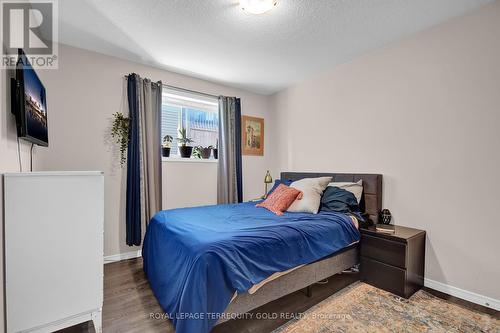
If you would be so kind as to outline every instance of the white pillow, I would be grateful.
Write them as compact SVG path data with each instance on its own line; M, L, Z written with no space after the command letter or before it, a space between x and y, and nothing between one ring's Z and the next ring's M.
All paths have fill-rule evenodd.
M332 182L327 185L329 186L333 186L341 188L352 193L353 193L357 200L358 204L360 203L361 198L363 190L362 181L363 180L359 180L359 181L355 183L351 182Z
M286 211L293 212L305 212L315 214L317 214L320 206L321 201L321 197L324 191L333 178L331 177L321 177L317 178L305 178L294 182L289 186L302 191L303 195L300 200L295 200Z

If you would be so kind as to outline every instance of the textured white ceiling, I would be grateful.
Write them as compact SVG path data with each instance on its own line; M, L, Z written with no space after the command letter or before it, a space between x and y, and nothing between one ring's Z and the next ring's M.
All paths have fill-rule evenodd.
M59 39L62 43L111 55L265 94L273 93L315 74L350 60L359 55L473 9L492 0L280 0L278 6L264 15L253 15L241 10L236 0L63 0L59 4Z

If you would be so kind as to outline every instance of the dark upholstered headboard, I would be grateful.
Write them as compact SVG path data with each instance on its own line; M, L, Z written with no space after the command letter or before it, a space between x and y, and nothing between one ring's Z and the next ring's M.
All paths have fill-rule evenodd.
M382 208L382 174L358 174L336 173L306 172L282 172L279 178L283 181L287 180L294 181L305 178L309 178L329 176L333 177L333 182L356 182L362 179L363 183L363 193L360 205L362 212L367 213L369 217L374 223L378 223L379 217L379 213Z

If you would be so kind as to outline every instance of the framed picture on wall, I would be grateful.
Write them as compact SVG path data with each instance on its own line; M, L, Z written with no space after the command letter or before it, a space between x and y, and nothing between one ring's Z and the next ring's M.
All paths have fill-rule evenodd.
M264 119L260 118L242 115L241 130L242 134L242 155L248 155L263 156L264 152Z

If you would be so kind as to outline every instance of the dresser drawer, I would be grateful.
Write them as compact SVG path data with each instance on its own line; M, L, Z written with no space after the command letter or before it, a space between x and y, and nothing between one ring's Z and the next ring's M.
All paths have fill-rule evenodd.
M406 268L406 244L377 237L366 235L362 235L361 242L361 255L367 257L374 259L381 262L402 268Z
M385 264L362 256L360 260L361 270L361 280L377 287L393 293L402 297L408 297L405 292L406 270Z

